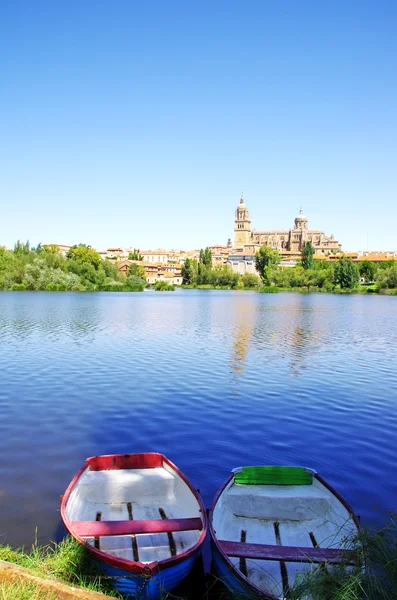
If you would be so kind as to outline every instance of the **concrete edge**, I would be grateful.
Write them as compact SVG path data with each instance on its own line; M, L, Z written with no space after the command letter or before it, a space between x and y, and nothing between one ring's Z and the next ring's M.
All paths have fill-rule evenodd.
M34 583L39 587L55 594L58 600L117 600L116 598L102 594L103 593L94 592L78 587L71 586L58 580L49 578L42 578L34 574L31 570L9 562L0 560L0 583L12 583L16 581L24 580Z

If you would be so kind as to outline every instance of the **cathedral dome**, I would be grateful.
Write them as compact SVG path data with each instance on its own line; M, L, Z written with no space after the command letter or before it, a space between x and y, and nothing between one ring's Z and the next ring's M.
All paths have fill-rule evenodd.
M301 208L299 213L295 219L294 224L295 222L295 229L307 229L308 227L308 221L307 217L303 215L302 208Z
M245 203L244 200L243 194L242 193L240 200L240 202L238 206L238 209L245 209L247 208Z
M307 222L308 221L307 217L303 215L302 208L301 208L298 215L297 216L295 220L296 221L303 221Z

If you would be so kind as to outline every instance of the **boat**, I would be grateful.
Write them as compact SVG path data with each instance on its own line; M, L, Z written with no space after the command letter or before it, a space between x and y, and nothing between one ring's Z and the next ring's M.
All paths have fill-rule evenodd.
M315 567L327 568L327 564L343 564L347 566L356 562L356 554L349 548L347 540L351 540L360 529L359 520L348 503L315 471L301 467L264 466L234 468L230 476L218 492L209 513L209 527L211 538L213 573L236 596L274 600L288 598L290 590L306 571Z
M207 530L206 512L198 492L178 468L164 455L157 453L110 455L88 458L71 482L61 500L61 515L64 525L71 536L86 546L91 556L99 562L102 570L113 579L115 586L119 591L140 599L159 599L177 587L190 572L201 551Z

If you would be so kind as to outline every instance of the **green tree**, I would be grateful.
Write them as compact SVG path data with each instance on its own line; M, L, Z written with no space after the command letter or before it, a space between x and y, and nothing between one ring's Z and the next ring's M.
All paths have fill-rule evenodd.
M376 278L380 288L384 288L395 289L397 288L397 262L393 261L393 265L387 269L381 269L379 270Z
M15 243L13 251L16 256L20 256L27 255L30 253L30 245L29 240L24 243L23 243L19 240Z
M226 265L220 265L215 267L210 274L210 278L208 282L215 286L224 287L236 288L238 285L240 279L238 273L235 273L230 266Z
M74 246L67 251L66 257L68 260L72 260L79 264L88 263L92 265L96 269L98 269L101 263L101 258L98 252L89 246L84 244L80 244Z
M131 263L129 267L128 273L127 276L130 277L135 276L133 277L138 277L142 279L146 279L146 273L145 268L143 265L135 263Z
M207 266L212 266L212 255L211 251L207 246L205 249L201 249L200 252L199 259L199 263L200 263Z
M280 260L280 256L277 250L274 250L268 246L261 246L255 257L255 265L257 270L265 285L270 285L269 281L272 277L272 273L273 269L276 269L279 264Z
M360 275L364 278L366 283L373 282L375 279L377 268L376 264L374 262L367 260L365 260L359 263L359 269Z
M146 285L146 280L142 278L132 275L128 277L127 278L126 285L128 290L133 291L142 291L145 289Z
M246 272L241 278L243 286L246 288L255 288L259 286L260 284L260 278L255 274Z
M56 255L61 254L61 252L57 244L47 244L45 245L40 247L40 252L49 253L47 254L52 254ZM37 248L36 251L37 253Z
M181 268L183 280L183 284L188 285L195 285L197 282L197 261L187 258Z
M140 253L139 249L136 249L134 248L133 252L130 252L128 258L130 260L136 260L143 261L143 257Z
M339 285L343 289L352 289L358 285L360 280L360 275L358 267L350 258L342 257L335 266L334 273L334 284Z
M304 242L302 252L302 267L305 269L313 269L314 265L314 261L313 258L315 251L311 242L311 241L307 242Z

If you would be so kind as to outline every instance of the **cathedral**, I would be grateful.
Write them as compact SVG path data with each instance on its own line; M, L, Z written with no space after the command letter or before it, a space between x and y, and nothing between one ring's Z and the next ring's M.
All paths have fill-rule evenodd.
M260 246L265 245L269 246L281 252L300 254L303 248L303 244L310 241L315 251L315 255L320 256L328 255L333 251L341 249L341 245L334 238L332 234L328 237L323 231L308 229L308 220L302 213L302 208L296 217L293 228L286 230L251 230L251 222L248 209L244 201L243 195L241 195L240 202L235 213L234 242L234 248L238 248L243 249L248 252L255 252Z

